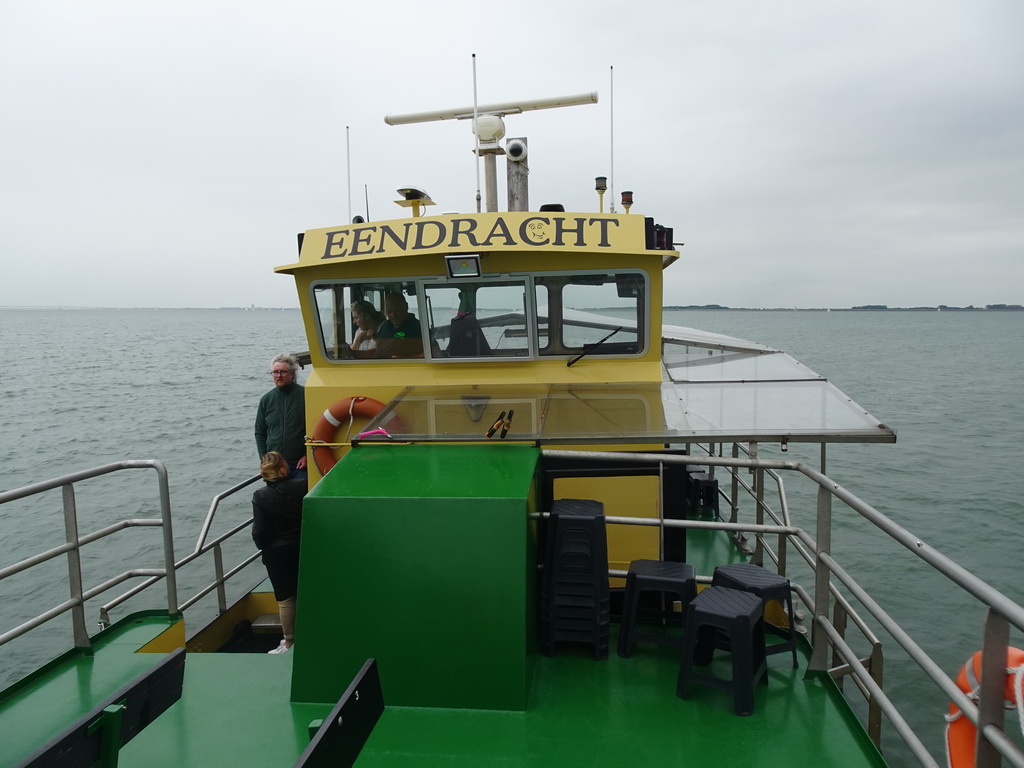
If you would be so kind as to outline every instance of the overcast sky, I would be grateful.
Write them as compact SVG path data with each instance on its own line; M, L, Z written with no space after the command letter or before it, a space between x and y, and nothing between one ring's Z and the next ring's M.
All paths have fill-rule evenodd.
M670 270L665 303L754 307L1024 303L1024 5L1018 0L830 0L606 2L410 2L6 0L0 4L0 306L297 306L293 281L271 269L294 261L297 231L347 223L351 211L379 220L402 216L394 190L411 183L425 188L439 205L431 211L475 210L476 170L468 121L387 127L384 115L473 105L473 53L480 104L599 91L599 104L508 117L507 135L529 138L532 206L561 201L568 210L597 210L594 176L610 175L616 191L633 190L634 210L673 228L683 256Z

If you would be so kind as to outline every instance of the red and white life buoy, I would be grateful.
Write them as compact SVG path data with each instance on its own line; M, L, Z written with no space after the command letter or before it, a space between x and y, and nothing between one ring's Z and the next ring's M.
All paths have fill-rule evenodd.
M955 704L950 702L946 733L947 761L950 768L975 768L977 728L961 711ZM1016 709L1024 732L1024 650L1010 647L1007 651L1004 703L1007 709ZM976 704L980 697L981 664L982 654L979 650L961 668L956 684Z
M351 428L352 420L356 417L369 419L377 415L385 408L385 404L371 398L356 396L338 400L325 410L313 431L312 441L323 443L333 443L338 429L347 422ZM337 459L332 445L314 445L312 452L315 465L322 476L336 465Z

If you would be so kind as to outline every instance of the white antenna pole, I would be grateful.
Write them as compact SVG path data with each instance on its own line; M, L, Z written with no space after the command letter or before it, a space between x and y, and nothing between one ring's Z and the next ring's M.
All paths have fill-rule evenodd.
M480 168L479 137L476 132L478 113L477 90L476 57L475 53L472 54L473 76L473 130L475 141L475 151L476 159L475 163L476 173L476 203L477 213L481 212Z
M368 202L368 186L364 183L364 200L365 204L366 220L370 221L369 207Z
M350 144L349 136L350 134L350 127L346 125L346 167L347 189L347 202L348 206L347 215L347 223L352 222L351 184Z
M615 169L614 162L614 67L611 65L610 70L610 162L611 166L610 173L610 190L611 194L610 201L610 212L615 213L614 173Z

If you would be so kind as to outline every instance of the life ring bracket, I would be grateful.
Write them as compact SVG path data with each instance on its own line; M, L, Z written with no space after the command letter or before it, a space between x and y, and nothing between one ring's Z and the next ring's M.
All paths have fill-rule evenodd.
M312 436L307 436L306 446L312 446L314 464L323 477L337 464L337 458L334 453L335 448L352 445L350 439L353 421L357 418L371 419L381 413L386 408L385 404L377 400L363 396L352 396L336 401L324 411L312 432ZM345 441L337 441L337 431L347 424L347 433Z

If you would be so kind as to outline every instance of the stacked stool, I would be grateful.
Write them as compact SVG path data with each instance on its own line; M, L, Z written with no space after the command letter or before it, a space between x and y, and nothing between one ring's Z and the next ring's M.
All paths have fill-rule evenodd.
M686 465L689 493L688 503L691 517L698 517L705 507L710 507L716 517L720 515L718 485L718 481L699 465Z
M754 690L759 681L767 682L763 614L763 604L760 598L751 593L719 586L711 586L703 590L687 607L683 648L677 685L677 695L684 699L689 698L689 684L696 682L733 692L734 710L737 715L751 715L754 710ZM716 648L729 648L732 658L732 678L726 679L694 670L694 665L710 665Z
M541 581L541 650L544 655L551 656L557 642L589 643L593 646L595 659L607 659L609 631L609 600L607 543L603 503L593 500L561 499L554 502L547 523L545 547L544 572Z
M791 589L789 580L760 566L748 563L739 563L715 567L711 585L741 590L756 595L765 603L770 600L777 600L786 607L789 626L785 628L769 625L770 631L783 638L783 642L767 646L766 653L772 654L790 651L792 655L793 669L798 667L796 651L795 623Z
M696 581L694 567L685 563L650 560L634 560L629 564L623 600L622 617L618 648L618 654L623 657L630 657L636 641L676 645L682 645L683 636L635 632L641 593L655 591L676 596L681 603L684 611L696 595ZM684 614L678 614L671 611L659 612L660 618L677 620L680 624Z

